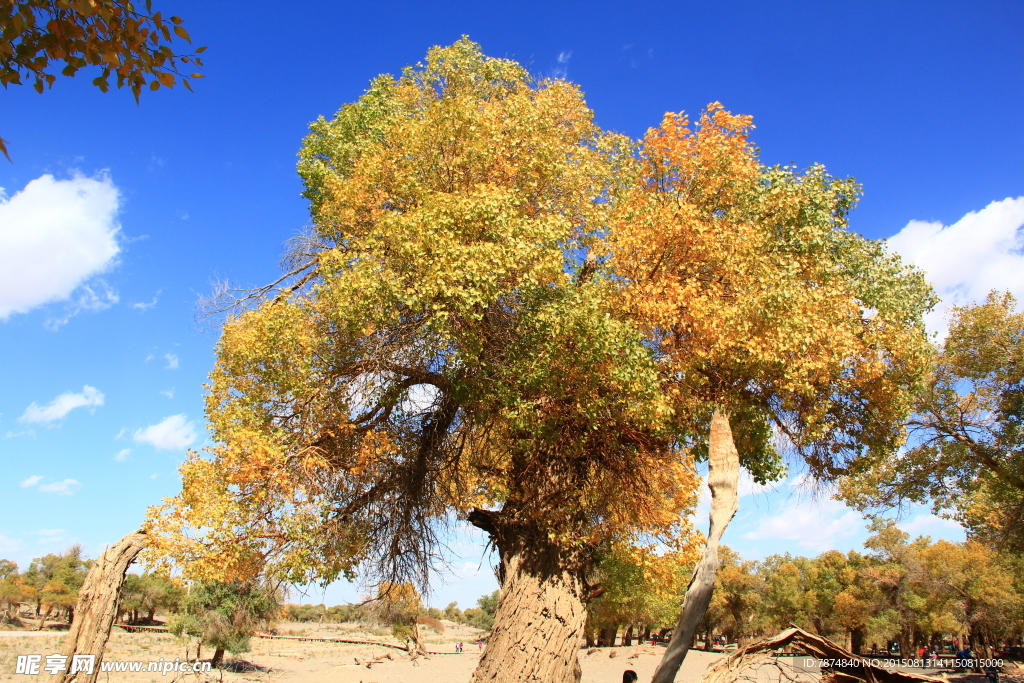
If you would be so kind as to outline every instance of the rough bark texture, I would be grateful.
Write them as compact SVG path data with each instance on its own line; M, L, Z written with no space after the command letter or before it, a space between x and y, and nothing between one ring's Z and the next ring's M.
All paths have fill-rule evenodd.
M79 593L74 618L60 654L67 656L67 671L50 676L50 683L94 683L97 679L104 650L117 614L120 591L128 567L140 552L146 547L148 540L144 532L138 531L127 535L104 552L91 568ZM95 665L92 674L70 672L73 655L95 655Z
M528 528L502 526L495 512L475 511L469 521L490 532L498 548L500 559L499 578L501 589L493 626L479 664L472 677L472 683L578 683L582 674L578 658L578 653L586 619L584 574L579 553L562 549L548 540L547 535Z
M709 533L706 547L695 569L685 595L678 622L665 654L653 677L653 683L672 683L691 645L693 638L710 602L719 565L718 548L722 534L738 509L739 459L727 416L717 410L712 417L709 444L709 468L708 481L712 496Z

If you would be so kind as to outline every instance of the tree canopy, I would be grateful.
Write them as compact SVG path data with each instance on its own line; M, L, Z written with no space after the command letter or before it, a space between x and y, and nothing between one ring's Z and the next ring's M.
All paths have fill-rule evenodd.
M169 632L179 636L190 636L198 638L201 644L216 649L211 661L213 666L220 667L225 650L236 655L249 650L250 638L255 631L266 626L277 614L280 608L279 596L273 588L256 582L226 582L209 581L193 583L181 602L178 610L168 622Z
M166 18L158 11L153 13L151 0L145 0L142 12L129 0L0 0L0 86L22 85L22 78L31 79L34 89L41 94L46 87L52 87L58 75L54 70L62 63L60 75L72 77L81 69L94 66L101 71L91 82L106 93L113 77L118 88L129 86L137 102L144 87L154 90L164 87L173 87L179 80L190 91L189 78L202 78L200 73L183 74L179 65L203 66L199 55L207 48L200 47L190 54L175 54L171 48L172 35L191 43L181 18L176 16ZM0 139L0 152L8 156L4 140Z
M614 281L585 272L586 245L602 227L607 206L598 201L612 170L578 89L561 81L533 84L519 64L484 57L466 40L452 47L432 49L424 68L407 70L401 78L379 77L359 102L345 106L333 120L314 123L299 163L315 219L314 233L293 245L294 284L226 322L206 406L217 445L213 461L193 455L183 469L185 491L156 522L171 528L207 527L221 554L208 564L197 554L191 570L248 572L267 561L292 580L330 580L369 558L387 580L423 579L439 522L502 502L523 523L538 523L573 540L627 528L680 534L678 513L690 504L698 477L681 452L656 432L665 412L653 362L635 327L608 314ZM190 540L172 535L164 538L187 558Z
M1013 296L992 292L984 303L953 308L948 334L933 361L930 376L914 407L909 423L911 434L908 450L897 458L864 458L843 482L842 493L847 499L867 511L898 507L906 503L931 503L936 512L955 517L977 538L1019 550L1024 547L1024 397L1021 385L1024 375L1024 313L1017 312Z
M773 438L777 432L801 455L816 477L833 480L861 455L893 453L903 441L903 421L921 384L930 351L921 316L937 301L922 273L885 251L883 245L848 230L848 215L861 193L853 179L835 179L819 164L800 173L793 167L762 167L746 134L752 126L751 117L731 115L715 102L691 128L686 116L670 114L644 137L631 182L621 190L612 221L609 259L625 284L623 305L654 343L670 383L675 413L683 423L706 424L714 408L730 412L742 463L759 482L778 478L781 466ZM707 449L705 431L691 428L698 456Z

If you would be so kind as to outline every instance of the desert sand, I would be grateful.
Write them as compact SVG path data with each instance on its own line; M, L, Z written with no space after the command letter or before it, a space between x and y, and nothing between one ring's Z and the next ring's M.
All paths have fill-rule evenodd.
M460 683L468 680L480 657L476 641L482 631L465 626L450 626L443 635L430 632L424 639L427 649L437 654L411 661L406 653L379 645L344 644L291 639L296 637L365 639L396 644L395 640L385 633L359 630L347 625L282 624L276 630L290 639L252 638L251 651L227 660L235 665L236 671L214 671L206 677L179 673L138 672L102 673L99 679L102 683L162 683L198 681L209 677L229 683L413 683ZM626 668L636 671L641 681L649 680L664 651L664 647L644 645L628 647L600 648L579 651L584 683L619 683ZM172 635L159 633L125 633L115 628L103 661L170 661L184 657L184 644ZM58 632L7 631L0 633L0 680L29 681L40 677L14 674L17 654L48 654L58 653L64 636ZM709 664L719 658L720 654L693 651L688 656L676 680L681 683L696 683ZM356 663L357 658L363 662L389 654L394 657L368 667ZM455 642L464 642L464 653L455 654ZM203 651L203 657L209 657L213 652Z

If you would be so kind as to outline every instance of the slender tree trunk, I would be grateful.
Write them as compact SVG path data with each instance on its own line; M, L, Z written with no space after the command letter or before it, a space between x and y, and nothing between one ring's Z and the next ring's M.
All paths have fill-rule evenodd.
M630 623L623 634L621 642L621 646L631 646L632 644L634 625Z
M709 441L709 466L708 481L712 496L709 534L703 555L695 568L682 605L678 622L666 652L653 677L653 683L672 683L692 642L695 632L710 603L719 566L718 547L722 534L738 509L738 494L739 460L727 415L716 410L712 418Z
M40 631L44 629L46 619L48 618L52 610L52 607L48 607L42 614L35 630Z
M479 664L472 677L472 683L579 683L581 672L578 654L586 620L584 577L587 557L593 555L576 550L566 550L551 542L545 532L520 525L502 525L501 513L475 510L468 520L492 535L500 555L499 580L501 589L492 629Z
M425 656L429 655L424 644L423 644L419 630L419 624L413 621L412 626L412 636L415 652L420 655Z
M99 673L104 650L115 618L118 613L118 603L120 591L128 567L138 554L147 545L148 540L144 532L138 531L127 535L103 553L90 570L79 593L75 617L64 643L61 654L67 657L68 666L66 671L50 676L50 683L95 683ZM71 673L71 664L75 655L95 655L93 672L89 674L84 672Z

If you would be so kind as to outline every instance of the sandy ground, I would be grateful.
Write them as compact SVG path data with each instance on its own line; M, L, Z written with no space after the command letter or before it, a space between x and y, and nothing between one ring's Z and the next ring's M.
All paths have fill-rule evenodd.
M449 627L442 636L431 632L424 639L427 649L438 654L411 662L404 652L379 646L330 643L310 641L253 638L251 651L238 658L242 671L223 673L223 683L412 683L455 683L468 681L481 656L475 641L482 632L468 627ZM620 683L624 670L631 669L638 673L641 681L649 680L663 653L663 647L647 646L599 648L594 651L580 650L583 683ZM132 661L171 661L184 656L184 644L169 634L144 633L128 634L115 629L104 658L107 662ZM0 680L29 681L37 677L14 674L17 654L48 654L58 653L64 636L58 632L0 631ZM382 631L360 631L344 626L317 627L304 624L284 624L276 629L283 635L317 638L355 638L397 643ZM202 683L194 674L144 672L100 673L100 683ZM681 683L696 683L704 669L721 655L691 651L676 680ZM392 657L370 667L356 664L356 658L365 661L388 654ZM455 642L464 642L464 653L455 654ZM221 681L221 672L213 671L213 680ZM213 652L203 651L203 657L209 657Z
M481 655L474 641L481 631L466 627L454 627L442 635L431 634L425 638L427 648L439 654L412 662L404 652L375 645L360 645L294 640L253 638L251 651L239 657L237 671L214 671L205 676L177 673L142 672L100 673L99 683L460 683L468 681ZM641 682L649 681L664 651L662 647L645 645L629 647L601 648L579 651L584 683L619 683L625 670L636 670ZM184 643L168 634L116 632L111 638L105 657L106 662L142 661L145 667L150 661L170 661L184 657ZM26 654L48 655L59 652L63 635L57 632L0 631L0 681L31 681L40 677L14 674L17 655ZM300 624L278 626L281 634L315 638L366 638L381 642L396 642L381 630L359 631L347 626L312 627ZM676 679L676 683L697 683L708 666L721 657L719 653L690 651ZM952 675L947 680L958 683L983 683L983 677ZM356 663L356 658L365 661L390 653L394 659L386 659L370 668ZM462 640L466 652L454 654L455 644ZM1013 676L1002 676L1001 681L1016 683ZM762 676L754 675L749 683L760 682ZM203 657L209 657L213 652L203 651Z

